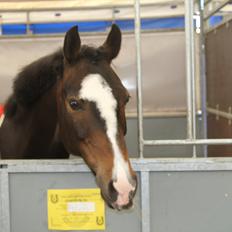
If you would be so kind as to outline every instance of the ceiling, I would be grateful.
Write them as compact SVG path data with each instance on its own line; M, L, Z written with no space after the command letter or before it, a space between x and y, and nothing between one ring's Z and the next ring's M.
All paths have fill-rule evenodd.
M8 24L21 23L35 23L58 22L81 21L111 20L122 19L130 19L134 18L134 0L62 0L42 0L38 1L26 0L0 0L0 23ZM141 18L154 18L169 17L184 16L184 0L140 0L141 8ZM223 8L223 11L232 12L231 6L229 5ZM223 0L212 0L213 4L220 4Z
M37 1L21 1L23 0L8 1L0 0L0 7L1 11L20 10L31 10L62 9L84 8L100 8L128 6L133 6L134 2L134 0L68 0L64 1L60 0L51 0L47 1L43 0ZM182 3L185 1L181 0L140 0L141 5L150 5L171 4Z
M84 21L105 20L128 19L134 18L134 0L70 0L62 1L52 0L48 1L44 0L39 1L19 0L14 0L8 1L0 0L0 23L26 23L28 20L30 23L53 22ZM169 16L173 17L183 15L184 11L184 7L183 0L140 0L141 6L141 17L145 18L164 17Z

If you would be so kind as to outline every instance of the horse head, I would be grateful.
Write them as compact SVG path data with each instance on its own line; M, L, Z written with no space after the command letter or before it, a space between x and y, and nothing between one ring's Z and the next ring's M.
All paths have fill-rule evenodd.
M66 34L63 47L64 61L64 65L63 76L58 87L57 96L57 103L59 119L59 127L62 141L69 153L76 155L80 154L96 176L96 181L101 190L102 195L108 205L119 210L126 208L130 208L137 188L137 177L131 166L129 159L124 137L126 133L126 129L125 106L129 99L129 94L117 75L111 67L111 61L119 54L121 43L121 34L120 30L116 25L112 25L111 30L102 46L97 48L81 45L81 41L76 27L71 28Z

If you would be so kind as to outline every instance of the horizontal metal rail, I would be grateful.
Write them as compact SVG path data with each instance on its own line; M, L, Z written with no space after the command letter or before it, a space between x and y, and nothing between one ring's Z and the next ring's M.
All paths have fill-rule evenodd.
M206 14L204 17L204 19L205 21L209 19L210 17L216 13L225 6L227 5L227 4L232 2L231 0L226 0L222 2L217 6L213 9L207 13Z
M213 171L232 170L232 158L145 158L141 159L130 159L134 170L139 172L142 171L168 171ZM87 166L82 159L78 158L77 159L57 160L0 160L0 167L0 172L15 173L40 173L44 172L48 173L57 172L65 172L69 173L76 172L91 172Z
M167 146L172 145L232 145L232 139L197 139L193 140L189 139L184 139L182 140L145 140L144 139L143 144L148 146L169 145Z
M172 110L174 111L157 111L143 112L143 118L171 118L186 117L186 112L184 111L178 111ZM138 115L137 112L126 112L126 117L129 118L137 118ZM201 114L200 114L197 116L201 116Z
M227 112L212 108L208 107L207 108L207 112L213 114L217 116L219 116L223 118L225 118L229 120L232 120L232 113Z

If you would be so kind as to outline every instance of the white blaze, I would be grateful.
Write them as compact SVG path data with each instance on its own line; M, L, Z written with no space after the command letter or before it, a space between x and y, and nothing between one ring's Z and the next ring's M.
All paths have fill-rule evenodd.
M112 92L112 90L108 84L101 75L97 74L89 74L82 80L81 88L79 93L79 97L95 103L100 113L101 118L105 121L106 127L106 132L109 139L111 143L114 154L114 160L113 179L116 180L119 176L123 178L123 182L130 183L128 182L129 170L128 165L124 159L121 152L116 140L117 132L117 119L116 114L117 106L117 102Z

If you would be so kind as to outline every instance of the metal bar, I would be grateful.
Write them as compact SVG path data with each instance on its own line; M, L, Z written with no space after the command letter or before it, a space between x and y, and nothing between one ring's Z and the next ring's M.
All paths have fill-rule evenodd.
M200 70L201 94L201 103L202 121L201 125L202 129L202 137L203 139L207 139L207 97L206 78L206 73L205 54L205 43L204 24L203 16L204 12L204 0L199 0L200 23L200 69ZM207 157L207 153L208 149L207 150L207 145L204 145L203 148L203 153L204 157Z
M3 205L2 201L3 202L2 198L3 194L2 188L1 184L0 185L0 228L3 228L4 220L3 214L4 210L3 206L1 205ZM0 169L0 183L1 183L2 178L2 173Z
M9 178L7 170L1 170L0 173L0 180L1 180L0 184L1 202L1 206L0 206L2 210L0 210L0 213L3 215L0 215L1 226L1 231L8 232L10 232L10 212L9 195Z
M232 145L232 139L194 139L196 140L190 139L186 139L188 140L144 140L144 145L152 146L161 145L197 145Z
M157 158L135 159L131 159L132 166L134 170L139 172L158 171L213 171L232 170L232 158L230 157L228 158ZM6 169L8 173L45 173L58 172L56 173L65 172L69 173L74 172L91 172L87 166L82 159L72 159L67 160L11 160L0 160L0 164L9 166ZM84 170L79 168L83 166Z
M186 74L187 96L187 138L190 139L195 139L196 137L196 108L195 104L196 100L195 93L195 68L194 47L194 35L193 14L193 1L191 0L185 0L185 33L186 55ZM197 156L196 155L196 148L197 147L193 146L193 157Z
M208 107L207 108L207 112L221 117L224 118L229 119L227 120L232 120L232 114L224 111L220 111L220 110Z
M140 158L143 158L143 113L142 94L142 85L141 56L141 30L140 11L140 0L135 0L135 30L136 50L136 70L137 76L136 74L137 88L137 101L138 121L138 132L139 150L139 154Z
M75 165L69 164L63 165L59 164L49 165L43 164L45 165L39 164L31 164L30 166L27 164L15 165L9 166L8 171L13 173L16 172L22 172L26 173L37 172L44 172L48 173L55 172L67 172L67 169L69 170L68 172L72 173L73 172L80 172L85 173L90 172L90 169L84 163L80 165Z
M143 118L169 118L182 117L186 117L186 112L182 111L178 111L172 110L174 111L166 111L158 112L160 111L154 112L156 111L152 112L153 111L149 112L143 111ZM137 112L126 112L126 117L129 118L137 118ZM198 115L199 117L202 115Z
M151 231L150 226L150 189L149 176L149 172L147 171L142 171L141 174L141 202L142 220L142 232L149 232Z
M159 172L182 171L231 171L232 169L232 158L167 158L157 159L152 158L154 159L144 159L136 161L132 161L133 167L136 171L142 171Z
M26 25L26 33L27 35L31 34L30 23L30 12L27 12L26 15L26 20L27 18Z
M190 5L190 9L191 23L192 21L190 30L191 34L191 67L192 65L191 70L192 73L191 78L191 84L192 102L192 121L193 139L196 139L196 83L195 76L196 78L195 69L196 66L195 61L195 45L194 32L195 34L194 27L193 17L194 13L194 1L190 1L192 0L188 1ZM193 156L194 158L197 156L196 147L197 146L193 145Z
M186 54L186 75L187 81L186 79L187 91L187 135L188 139L192 139L193 136L191 135L193 134L192 129L192 112L191 105L192 103L191 86L191 44L190 45L191 39L191 34L190 30L191 24L191 17L189 11L189 7L188 0L185 0L185 8L186 6L185 13L185 36Z
M212 10L205 15L204 18L205 21L209 19L210 17L216 13L225 6L229 3L231 3L231 0L226 0L222 2Z

